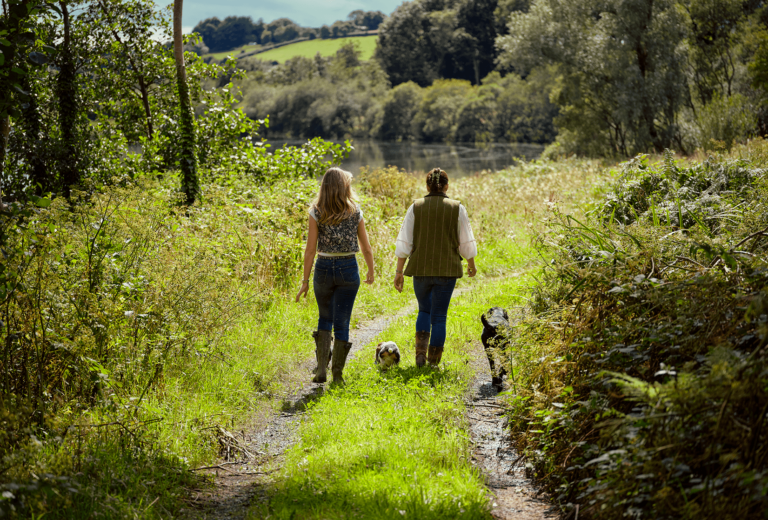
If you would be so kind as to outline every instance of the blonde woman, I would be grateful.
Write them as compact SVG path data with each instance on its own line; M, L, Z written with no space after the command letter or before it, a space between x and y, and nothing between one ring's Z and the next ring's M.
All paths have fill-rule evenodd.
M400 232L397 238L395 254L398 259L394 283L395 289L402 293L404 276L413 276L413 286L419 309L416 322L415 345L416 367L423 367L427 361L436 368L440 363L446 338L446 327L448 308L457 279L463 276L462 258L467 260L467 275L474 278L476 271L474 259L477 254L476 244L466 210L459 201L448 198L448 176L445 171L435 168L427 174L426 183L428 193L424 198L418 199L408 209ZM408 258L407 269L403 269Z
M315 255L319 256L315 265L313 287L319 310L318 330L313 333L316 346L317 368L312 382L323 383L327 380L326 368L332 356L332 373L334 383L343 382L342 374L350 348L349 335L350 318L360 282L356 253L361 250L368 268L365 282L370 285L374 282L374 270L373 255L364 224L363 213L356 201L351 185L352 174L333 166L324 175L317 198L310 208L308 222L308 236L305 250L302 285L296 297L297 303L302 295L307 296L310 276Z

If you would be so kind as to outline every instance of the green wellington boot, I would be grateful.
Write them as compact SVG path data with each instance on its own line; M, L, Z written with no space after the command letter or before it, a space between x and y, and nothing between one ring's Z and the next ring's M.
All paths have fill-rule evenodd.
M343 377L342 377L347 357L353 343L337 339L334 341L332 365L331 367L333 378L333 383L344 383Z
M315 375L312 381L316 383L322 383L326 382L327 376L327 369L331 354L331 349L332 335L331 331L318 330L312 334L315 339L316 349L317 368L315 370Z
M416 366L420 368L424 366L427 361L427 357L428 347L430 336L430 331L417 331L416 334L415 350Z

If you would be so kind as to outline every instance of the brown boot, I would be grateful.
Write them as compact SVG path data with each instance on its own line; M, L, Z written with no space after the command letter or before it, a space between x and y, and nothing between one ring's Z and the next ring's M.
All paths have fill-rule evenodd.
M426 364L427 358L428 347L430 336L430 332L426 331L417 331L416 334L415 350L416 366L420 368Z
M331 331L318 330L313 334L316 344L316 351L317 367L315 370L315 377L311 380L316 383L322 383L326 382L327 376L327 368L331 355L331 346L332 336Z
M332 369L333 381L335 383L344 383L343 377L342 377L347 357L353 343L337 339L334 341L333 352Z
M428 353L428 361L431 367L437 368L441 360L442 355L444 347L429 346Z

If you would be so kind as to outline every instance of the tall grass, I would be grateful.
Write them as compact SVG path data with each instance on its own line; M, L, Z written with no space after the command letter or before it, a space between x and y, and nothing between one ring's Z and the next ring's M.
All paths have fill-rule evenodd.
M205 187L203 201L185 211L178 210L172 179L137 178L109 187L91 187L71 208L64 200L46 201L0 216L5 233L3 275L8 282L0 292L0 329L3 345L0 373L2 405L0 448L2 464L0 510L45 513L50 517L98 515L99 504L110 503L112 517L164 515L181 507L179 486L195 481L184 469L219 456L218 432L235 429L261 409L269 409L296 379L291 375L300 361L311 355L311 334L316 314L312 298L298 305L289 303L298 285L308 215L306 210L317 187L316 181L282 181L268 189L236 176ZM467 205L479 245L480 277L505 273L520 265L518 258L528 254L528 235L537 222L532 216L558 204L568 207L587 196L603 173L596 163L573 161L523 164L510 170L451 182L451 194ZM357 183L376 260L377 284L360 290L352 324L401 308L410 297L392 290L394 240L408 205L421 194L423 180L393 169L362 173ZM156 466L156 478L140 480L126 475L144 475ZM576 193L570 199L557 193Z

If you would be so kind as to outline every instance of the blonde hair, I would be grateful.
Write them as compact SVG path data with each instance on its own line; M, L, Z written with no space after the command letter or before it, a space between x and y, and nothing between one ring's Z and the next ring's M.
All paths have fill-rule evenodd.
M316 211L320 224L335 225L352 216L357 209L356 196L351 186L352 174L337 167L331 167L324 174L318 195L312 206Z

